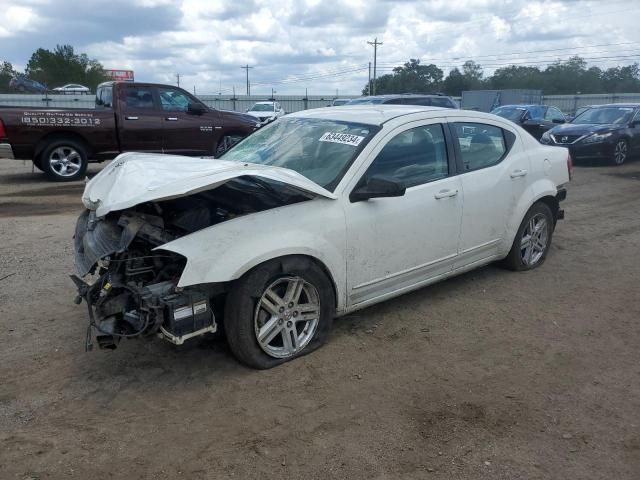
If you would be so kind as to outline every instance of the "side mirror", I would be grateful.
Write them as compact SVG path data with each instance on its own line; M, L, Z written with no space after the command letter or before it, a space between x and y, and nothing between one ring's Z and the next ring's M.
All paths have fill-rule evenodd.
M640 120L634 120L629 124L629 128L635 128L639 126L640 126Z
M191 114L197 115L201 115L206 112L205 111L204 107L202 105L195 103L189 103L187 111Z
M369 199L374 198L398 197L404 195L406 191L406 187L399 182L380 177L373 177L366 180L364 184L356 187L351 193L349 197L352 203L369 200Z
M561 124L566 123L566 120L557 118L556 119L552 119L552 123Z

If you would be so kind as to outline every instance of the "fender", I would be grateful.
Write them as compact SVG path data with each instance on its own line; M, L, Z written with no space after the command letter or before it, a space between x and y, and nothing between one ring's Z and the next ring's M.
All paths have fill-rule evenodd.
M321 263L328 272L336 288L337 312L343 311L346 303L346 260L344 256L346 241L344 212L339 202L321 198L311 200L240 217L209 227L160 246L155 250L168 250L186 257L187 263L177 286L184 287L206 283L228 282L238 279L252 268L269 260L288 255L303 255L311 257ZM318 235L318 225L322 225L322 233Z
M555 197L557 193L557 187L550 178L546 177L537 180L526 190L525 194L521 196L514 210L513 217L508 221L507 230L510 234L507 245L505 245L506 253L510 250L521 223L526 213L531 207L534 204L542 198L548 196Z

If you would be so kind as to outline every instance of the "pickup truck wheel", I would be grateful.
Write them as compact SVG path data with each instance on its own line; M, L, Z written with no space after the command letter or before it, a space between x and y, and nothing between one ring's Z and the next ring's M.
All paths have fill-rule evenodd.
M234 134L226 135L220 140L220 142L217 147L215 156L217 157L221 155L243 139L244 138L242 135Z
M539 202L531 207L525 216L519 228L509 253L504 261L504 265L511 270L518 271L530 270L538 267L543 264L550 248L554 225L554 221L552 213L549 207L545 203Z
M87 154L84 148L79 142L72 140L61 139L52 142L45 148L40 158L40 165L43 170L51 180L64 182L77 180L85 174L88 164Z
M335 300L331 283L321 268L309 260L299 257L285 257L280 259L268 262L253 269L236 282L228 296L225 308L225 331L230 348L238 360L252 368L267 369L311 352L323 344L327 339L333 319Z

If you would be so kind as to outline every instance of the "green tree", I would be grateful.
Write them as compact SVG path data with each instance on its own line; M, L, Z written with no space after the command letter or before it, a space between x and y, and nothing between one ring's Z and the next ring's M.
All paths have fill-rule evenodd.
M61 86L68 83L78 83L95 90L96 86L107 79L102 66L96 59L90 59L85 53L79 54L75 53L73 45L57 45L54 51L40 48L33 53L26 67L25 73L28 77L46 85L50 88Z
M11 93L11 89L9 87L9 83L12 77L16 75L17 72L13 69L11 62L3 61L0 65L0 93Z
M443 83L443 91L449 95L460 96L462 91L469 90L480 89L484 87L483 76L483 71L482 66L468 59L462 66L462 71L456 67L449 72Z
M638 63L626 66L609 68L603 73L602 77L604 89L608 92L615 93L632 92L636 92L640 91L640 69Z
M376 79L375 87L376 94L410 93L427 93L435 91L441 87L443 76L443 71L433 64L425 65L420 65L420 60L415 59L411 59L401 67L397 67L393 69L393 73L384 75ZM362 92L365 96L368 91L368 86L365 86Z

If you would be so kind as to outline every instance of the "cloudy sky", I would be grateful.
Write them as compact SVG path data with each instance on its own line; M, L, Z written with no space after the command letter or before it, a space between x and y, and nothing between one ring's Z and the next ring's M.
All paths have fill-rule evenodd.
M557 59L579 54L595 65L606 67L640 61L640 0L597 0L437 0L429 1L393 0L181 0L0 0L0 56L22 70L33 51L40 47L53 49L56 44L69 44L97 59L107 68L133 68L137 80L174 83L179 72L182 86L200 93L227 93L235 86L239 94L245 91L245 71L239 67L249 63L253 94L270 92L273 87L279 94L301 94L308 88L310 94L341 93L359 93L368 80L368 62L373 61L373 48L366 43L376 37L384 44L378 48L379 76L411 58L419 58L424 63L434 63L446 71L470 58L483 65L487 74L500 66L511 63L545 65Z

